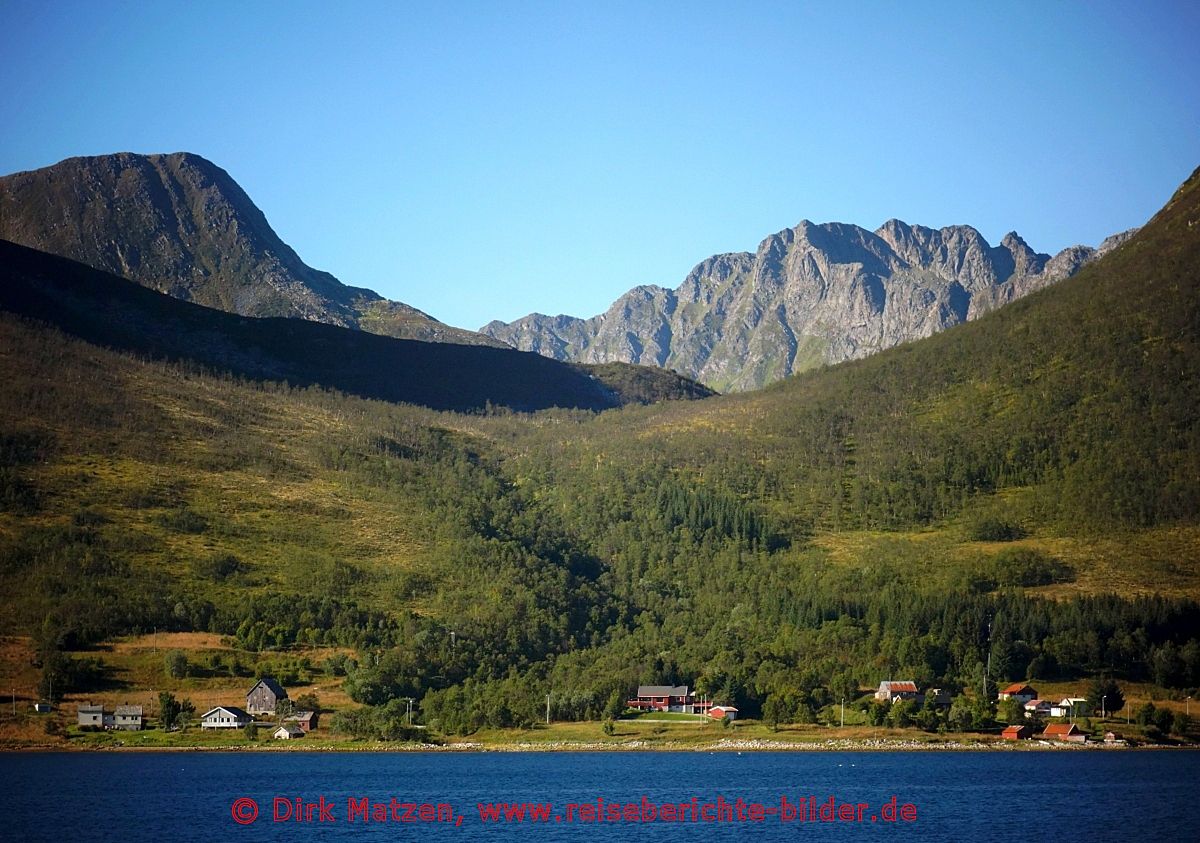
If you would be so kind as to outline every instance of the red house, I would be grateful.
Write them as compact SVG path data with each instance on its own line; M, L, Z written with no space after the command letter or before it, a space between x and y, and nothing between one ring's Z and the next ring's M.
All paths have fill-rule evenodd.
M1087 735L1073 723L1057 723L1048 725L1040 737L1046 739L1078 743L1085 743L1087 739Z
M712 705L708 711L708 715L712 718L718 720L736 720L738 715L738 709L730 705Z
M639 686L636 697L627 701L626 706L643 711L673 712L693 714L706 714L713 705L710 701L697 700L687 686Z
M1003 730L1002 737L1008 740L1017 740L1032 739L1034 732L1033 727L1028 725L1010 725Z

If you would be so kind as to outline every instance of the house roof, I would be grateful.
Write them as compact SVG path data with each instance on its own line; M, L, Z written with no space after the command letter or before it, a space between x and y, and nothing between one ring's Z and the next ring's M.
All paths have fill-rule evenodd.
M280 726L279 728L275 730L275 734L281 731L285 731L290 737L301 737L306 733L298 726L289 723Z
M650 686L639 686L637 692L637 697L649 696L653 697L670 696L688 696L689 692L688 686L674 686L652 685Z
M999 693L1013 695L1020 694L1024 692L1034 693L1034 689L1029 685L1022 683L1012 683Z
M314 711L298 711L285 718L286 721L297 721L311 719L314 715Z
M884 690L898 692L911 692L916 693L918 690L915 682L910 680L889 681L885 680L880 683L880 690Z
M201 718L206 718L218 711L224 711L239 718L250 719L251 715L239 707L229 706L217 706L205 713Z
M143 713L143 707L139 705L120 705L115 707L114 712L116 716L134 716L141 717Z
M1032 730L1032 727L1028 725L1022 725L1014 724L1008 726L1003 730L1003 734L1015 734L1019 732Z
M281 686L271 677L262 677L247 693L248 697L252 692L261 685L265 686L274 694L277 699L287 699L288 695L285 689Z
M711 707L714 709L719 709L725 711L738 711L737 707L730 705L715 705Z
M77 712L82 713L103 713L103 705L89 704L82 704L78 706Z
M1082 732L1075 724L1069 723L1055 723L1047 726L1042 734L1047 737L1055 737L1082 734Z

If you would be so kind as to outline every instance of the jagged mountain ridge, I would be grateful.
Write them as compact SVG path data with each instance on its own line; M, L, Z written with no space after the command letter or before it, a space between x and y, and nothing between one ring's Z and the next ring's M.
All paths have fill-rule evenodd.
M163 155L118 154L70 158L49 167L0 177L0 238L87 264L181 299L244 316L300 318L400 338L504 347L504 342L446 325L407 304L387 300L371 290L344 285L332 274L311 268L273 231L264 214L226 171L198 155L183 152Z
M670 368L721 391L748 391L812 367L861 357L948 328L1074 274L1086 264L1124 242L1133 231L1107 238L1098 248L1074 246L1052 256L1035 252L1013 231L994 248L971 226L953 226L937 230L890 220L874 232L843 223L816 224L807 221L763 239L756 251L715 255L697 265L678 288L639 285L618 299L605 313L588 319L532 314L510 323L494 321L480 331L518 348L562 360L594 363L615 360Z

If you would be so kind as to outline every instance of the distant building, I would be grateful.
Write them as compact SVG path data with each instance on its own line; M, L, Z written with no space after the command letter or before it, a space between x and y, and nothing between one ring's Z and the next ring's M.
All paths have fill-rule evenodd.
M293 722L301 728L305 733L316 729L319 716L319 712L309 711L301 711L284 718L284 722Z
M1016 699L1024 704L1037 698L1037 694L1036 690L1027 684L1019 683L1013 683L999 692L998 696L998 700Z
M252 714L274 714L280 701L288 699L288 693L272 677L262 677L246 694L246 710Z
M694 714L706 714L712 706L711 702L696 699L695 694L691 692L687 686L638 686L636 698L626 701L627 707L645 711L672 712Z
M949 708L952 704L952 698L950 692L944 689L938 688L933 688L925 691L925 702L926 706L934 705L943 708Z
M1035 699L1027 702L1024 705L1025 716L1028 718L1039 717L1047 717L1051 716L1051 703L1044 700Z
M121 705L115 707L113 729L133 731L141 730L143 726L143 708L139 705Z
M1126 742L1121 734L1115 732L1109 731L1105 733L1103 740L1104 744L1120 746L1126 744Z
M230 706L218 706L205 713L201 719L201 728L205 729L220 728L232 729L244 727L253 721L252 715L239 708Z
M304 737L305 731L297 725L288 723L280 726L273 732L273 738L279 740L295 739Z
M1008 740L1023 740L1032 738L1034 733L1033 727L1028 725L1010 725L1003 730L1002 737Z
M719 705L710 706L708 713L711 718L718 720L736 720L738 715L738 710L735 706Z
M1067 717L1082 716L1086 714L1087 700L1083 698L1065 698L1058 703L1051 703L1050 715L1053 717Z
M911 680L887 681L880 681L879 689L875 692L875 699L879 701L893 703L899 700L916 700L922 697L915 682Z
M88 703L79 705L77 711L78 726L82 728L99 730L104 728L104 709L102 705L96 705Z
M1076 743L1085 743L1087 739L1086 735L1076 724L1070 723L1055 723L1047 726L1045 730L1039 737L1046 739Z

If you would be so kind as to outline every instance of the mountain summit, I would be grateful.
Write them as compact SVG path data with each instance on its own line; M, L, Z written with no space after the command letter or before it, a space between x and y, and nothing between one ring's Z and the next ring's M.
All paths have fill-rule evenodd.
M0 238L75 260L134 281L174 297L245 316L301 318L401 338L469 344L504 346L500 341L446 325L408 305L384 299L373 291L344 285L331 274L311 268L273 231L264 214L226 171L198 155L184 152L164 155L116 154L68 159L46 168L0 177Z
M1111 237L1098 248L1072 246L1053 257L1035 252L1013 231L994 248L971 226L954 226L935 230L891 219L874 232L842 223L815 224L807 221L763 239L755 253L716 254L696 266L676 290L640 285L622 296L603 314L590 319L532 314L511 323L491 322L480 331L516 347L570 362L626 361L674 369L723 392L755 389L804 369L865 356L909 340L923 338L1074 274L1084 265L1125 241L1132 232Z

